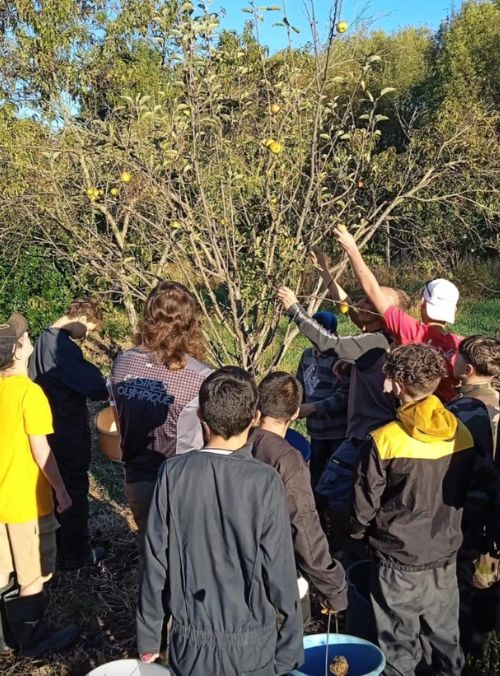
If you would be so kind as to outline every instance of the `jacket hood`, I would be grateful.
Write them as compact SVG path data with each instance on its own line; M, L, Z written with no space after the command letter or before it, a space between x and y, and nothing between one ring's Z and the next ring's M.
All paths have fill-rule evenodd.
M438 441L452 440L455 436L457 428L457 419L451 412L447 410L436 396L432 395L425 399L417 402L412 402L403 405L398 409L397 416L407 433L413 438L426 443L432 443Z

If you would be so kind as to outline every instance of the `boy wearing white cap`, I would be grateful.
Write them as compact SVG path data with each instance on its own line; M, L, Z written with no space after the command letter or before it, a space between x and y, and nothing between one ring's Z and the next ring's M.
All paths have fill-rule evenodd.
M462 337L447 331L446 324L454 324L459 292L455 285L445 279L432 280L425 285L420 306L422 321L416 319L391 303L362 257L354 238L349 232L337 229L335 233L338 242L347 253L356 276L366 295L383 318L388 332L392 334L397 342L403 345L414 343L428 344L438 349L443 355L447 364L448 376L443 378L436 393L444 402L454 399L459 382L453 373L453 366Z

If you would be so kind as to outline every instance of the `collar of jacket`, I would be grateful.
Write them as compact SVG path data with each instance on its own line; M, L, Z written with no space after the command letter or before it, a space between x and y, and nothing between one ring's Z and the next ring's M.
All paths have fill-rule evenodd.
M485 394L492 394L496 393L496 389L492 387L491 383L482 383L480 384L462 385L457 388L459 395L463 397L468 396L474 396L474 394L482 393Z
M213 449L214 453L214 454L218 455L222 457L243 456L248 457L252 457L252 445L249 441L248 443L239 449L232 451L228 453L218 453L216 452L225 449ZM203 447L200 451L205 452L210 452L212 449Z

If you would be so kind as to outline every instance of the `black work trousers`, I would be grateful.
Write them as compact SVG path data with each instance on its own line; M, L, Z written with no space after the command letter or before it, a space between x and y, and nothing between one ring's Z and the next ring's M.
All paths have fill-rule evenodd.
M51 447L58 464L61 475L67 490L72 500L72 507L68 510L61 514L55 512L61 528L57 529L57 549L58 565L62 567L77 567L85 562L90 554L88 525L89 511L88 498L89 484L88 473L91 457L90 440L78 444L64 443L60 440L50 440Z
M406 571L373 562L370 573L370 596L374 614L379 646L386 656L387 665L384 674L388 676L412 676L416 673L437 676L459 676L464 666L464 657L460 646L458 621L459 609L459 597L455 562L438 568L420 571Z

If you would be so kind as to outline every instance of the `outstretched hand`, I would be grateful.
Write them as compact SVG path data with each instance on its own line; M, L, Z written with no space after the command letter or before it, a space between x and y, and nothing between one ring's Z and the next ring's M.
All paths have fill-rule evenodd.
M321 268L326 271L328 270L328 266L325 254L321 248L316 246L311 249L311 256L313 263L317 265Z
M278 290L278 298L281 302L287 311L292 305L299 303L297 297L293 291L289 288L285 286L281 286Z
M339 227L334 229L334 234L337 241L340 245L346 252L349 255L354 252L358 251L358 247L354 238L347 230L347 229Z

